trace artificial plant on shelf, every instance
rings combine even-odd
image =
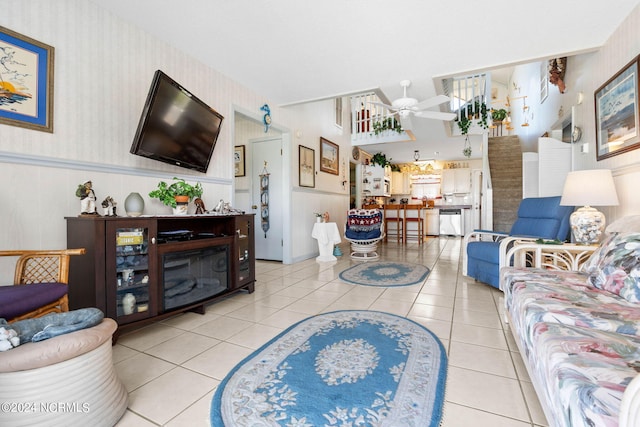
[[[398,133],[402,133],[403,130],[399,121],[392,117],[387,117],[380,121],[375,121],[373,124],[373,130],[375,135],[378,135],[383,132],[387,130],[392,130]]]
[[[379,165],[383,167],[391,165],[390,161],[391,159],[387,160],[386,155],[380,152],[378,152],[372,156],[371,161],[370,161],[372,165]]]
[[[202,186],[199,182],[194,185],[187,183],[184,179],[175,177],[173,177],[174,183],[168,184],[163,181],[159,181],[157,188],[149,193],[149,197],[158,199],[165,205],[176,209],[177,203],[176,197],[184,196],[188,201],[202,196],[203,190]]]

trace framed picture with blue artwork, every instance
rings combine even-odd
[[[0,85],[0,124],[12,125],[47,132],[53,133],[53,85],[54,63],[54,48],[38,41],[0,26]]]
[[[636,57],[599,88],[595,92],[595,109],[597,161],[639,148],[640,148],[640,118],[638,106],[639,98],[638,94],[639,82],[638,57]]]

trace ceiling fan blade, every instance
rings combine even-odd
[[[439,95],[434,97],[433,97],[426,100],[418,103],[412,106],[411,105],[411,109],[415,111],[423,110],[434,106],[442,104],[450,101],[449,97],[445,95]]]
[[[449,121],[456,117],[456,113],[448,113],[436,111],[421,111],[413,113],[417,117],[431,119],[436,119],[440,120]]]

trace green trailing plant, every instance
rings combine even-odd
[[[462,135],[467,135],[472,122],[466,115],[462,115],[457,121],[457,123]]]
[[[500,122],[504,120],[507,116],[507,111],[504,109],[492,109],[491,112],[493,121],[498,121]]]
[[[194,185],[187,183],[184,179],[175,177],[173,177],[174,183],[168,184],[163,181],[159,182],[157,188],[149,193],[149,197],[158,199],[165,205],[173,208],[177,207],[176,196],[187,196],[191,200],[202,196],[203,190],[202,186],[199,182]]]
[[[480,117],[479,124],[483,129],[487,129],[489,125],[488,122],[488,111],[487,107],[485,103],[481,103],[480,106]]]
[[[374,154],[371,159],[371,164],[374,165],[379,165],[383,167],[391,165],[390,161],[391,159],[387,160],[386,155],[380,152],[377,152],[379,153]]]
[[[488,129],[489,124],[488,121],[488,114],[489,112],[485,103],[481,103],[477,101],[472,106],[472,103],[463,108],[461,115],[457,122],[462,135],[467,135],[470,127],[474,118],[478,120],[478,125],[484,129]]]
[[[373,130],[375,135],[378,135],[383,132],[387,130],[392,130],[400,134],[403,130],[399,121],[392,117],[387,117],[380,121],[375,121],[373,124]]]

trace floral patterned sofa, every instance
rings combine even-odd
[[[627,427],[640,426],[640,216],[624,218],[612,224],[607,230],[607,237],[577,271],[561,271],[548,268],[514,267],[504,267],[501,271],[501,288],[504,293],[507,318],[550,426]],[[509,255],[517,254],[517,247]]]

